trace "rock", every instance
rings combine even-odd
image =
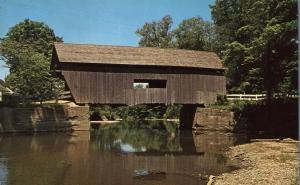
[[[236,158],[238,158],[242,156],[244,154],[240,153],[233,156]]]
[[[209,180],[207,184],[208,185],[212,185],[214,181],[213,179],[216,177],[212,175],[209,176]]]
[[[166,176],[166,172],[152,170],[140,169],[138,170],[134,170],[134,176],[135,178],[150,177],[160,177],[158,178],[164,177]]]
[[[251,139],[250,142],[280,142],[280,139]]]
[[[208,180],[209,179],[208,175],[204,175],[199,173],[198,176],[200,179],[204,180]]]
[[[195,130],[210,131],[219,131],[232,132],[236,123],[235,124],[234,115],[232,112],[224,110],[209,108],[200,108],[200,107],[196,109],[196,112],[193,121],[193,129]]]
[[[101,115],[100,118],[101,116],[101,120],[105,121],[109,121],[108,120],[105,115]]]
[[[283,139],[279,142],[286,143],[297,143],[299,142],[295,140],[290,138],[287,138]]]

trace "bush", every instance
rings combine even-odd
[[[102,106],[92,107],[91,106],[90,115],[90,119],[93,120],[106,120],[104,119],[110,120],[114,120],[119,118],[118,116],[111,106],[107,105],[100,105]]]
[[[150,119],[173,118],[171,119],[179,118],[180,110],[182,106],[180,105],[168,105],[170,106],[158,105],[155,106],[151,105],[144,105],[124,106],[114,107],[107,105],[102,105],[100,106],[92,107],[90,113],[91,120],[100,120],[104,118],[111,120],[121,118],[125,120],[135,120]]]
[[[180,115],[180,111],[182,107],[182,105],[168,105],[164,115],[163,117],[166,119],[178,119]]]
[[[226,95],[217,95],[217,103],[216,104],[220,105],[224,105],[228,104],[228,101]]]
[[[279,137],[298,137],[298,110],[297,99],[274,99],[269,102],[265,101],[253,101],[235,102],[231,109],[235,114],[235,119],[237,122],[237,129],[243,128],[247,128],[248,133],[255,135],[259,133],[264,133],[265,135],[269,135]]]

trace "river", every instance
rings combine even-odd
[[[236,135],[217,132],[209,132],[197,133],[190,131],[186,131],[178,130],[176,124],[165,122],[144,122],[136,123],[128,122],[101,127],[94,129],[90,132],[78,132],[70,134],[66,133],[46,133],[32,134],[2,135],[0,138],[0,185],[7,185],[102,185],[151,185],[193,185],[206,184],[208,175],[215,175],[232,170],[229,162],[224,152],[231,146],[242,143],[247,141],[246,137],[240,135]]]

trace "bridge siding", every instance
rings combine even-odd
[[[212,70],[188,68],[161,67],[137,66],[99,65],[78,65],[66,64],[61,66],[62,73],[74,98],[77,103],[122,104],[126,104],[130,105],[146,103],[163,103],[170,104],[174,103],[187,104],[210,104],[216,102],[216,94],[225,94],[225,78],[222,73]],[[167,80],[167,88],[133,89],[133,83],[134,79],[163,79]]]

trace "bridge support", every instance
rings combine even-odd
[[[203,105],[195,104],[184,104],[180,112],[180,129],[192,129],[196,114],[197,108],[201,107],[205,108],[204,107]]]
[[[188,154],[195,154],[197,152],[196,149],[195,143],[192,131],[183,131],[179,132],[179,137],[180,145],[182,149],[182,152]]]
[[[236,127],[236,121],[234,117],[234,113],[230,111],[226,110],[217,109],[211,108],[205,108],[204,106],[198,105],[188,104],[190,105],[183,105],[183,106],[180,113],[180,129],[194,129],[199,130],[214,131],[218,131],[233,132],[233,131]]]

